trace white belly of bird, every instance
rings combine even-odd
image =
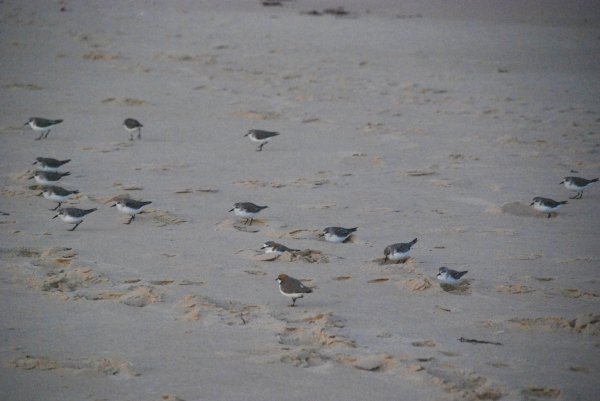
[[[437,276],[440,281],[452,284],[456,284],[460,283],[460,279],[457,279],[459,280],[453,278],[449,275],[447,273],[444,275]]]
[[[121,205],[122,204],[117,204],[117,208],[120,212],[128,214],[132,216],[140,213],[145,209],[147,205],[142,206],[140,209],[134,209],[127,206]]]
[[[59,167],[50,167],[46,165],[42,166],[44,167],[39,167],[37,168],[41,171],[48,171],[55,172],[59,170]]]
[[[268,142],[272,137],[267,138],[263,139],[258,139],[253,136],[250,137],[250,138],[253,142],[262,143],[260,144]]]
[[[44,178],[39,176],[36,176],[34,177],[37,182],[42,185],[50,185],[56,183],[60,181],[60,179],[56,181],[49,181]],[[61,178],[62,180],[62,177]]]
[[[583,189],[587,187],[587,185],[583,186],[578,186],[570,182],[565,182],[565,187],[570,190],[574,191],[578,191]]]
[[[69,196],[60,196],[53,193],[50,194],[46,192],[44,192],[43,195],[45,198],[55,202],[63,202],[67,200],[68,200]]]
[[[551,212],[556,210],[562,206],[563,205],[560,205],[556,207],[551,207],[541,204],[536,203],[534,206],[535,209],[541,212]]]
[[[325,236],[326,241],[336,243],[341,243],[347,239],[350,235],[349,235],[345,237],[340,237],[334,234],[328,233],[326,233]]]
[[[54,126],[51,126],[43,128],[36,125],[32,123],[29,124],[32,129],[39,132],[46,131],[52,128]]]
[[[286,293],[281,290],[281,288],[280,287],[280,292],[285,296],[292,298],[303,298],[303,294],[299,293]]]
[[[410,252],[410,250],[407,252],[402,253],[400,252],[393,252],[388,255],[388,259],[392,260],[393,261],[407,259]]]
[[[239,209],[235,209],[234,212],[237,216],[247,219],[249,218],[253,218],[258,213],[253,213],[243,210]]]
[[[65,222],[67,223],[74,224],[78,223],[84,220],[86,216],[80,217],[75,217],[68,215],[60,215],[59,217]]]

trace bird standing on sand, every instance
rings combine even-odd
[[[47,199],[51,200],[58,203],[57,207],[49,210],[55,211],[61,206],[63,202],[67,201],[69,197],[75,194],[77,194],[80,192],[77,190],[71,191],[63,188],[59,186],[46,186],[43,190],[39,195],[43,195]]]
[[[66,231],[74,231],[78,225],[82,223],[87,216],[89,214],[97,210],[97,208],[89,209],[85,210],[76,208],[61,208],[58,212],[53,218],[59,217],[65,222],[69,224],[76,224],[73,228]]]
[[[245,219],[244,225],[250,220],[249,226],[251,226],[254,217],[262,210],[269,206],[259,206],[255,204],[248,202],[241,202],[239,203],[235,203],[233,208],[228,212],[234,211],[236,215]]]
[[[417,242],[417,238],[409,243],[399,243],[390,245],[386,247],[384,251],[385,258],[384,262],[388,260],[397,261],[396,264],[400,263],[400,261],[406,261],[413,245]]]
[[[297,249],[291,249],[281,244],[276,243],[272,241],[267,241],[263,246],[261,249],[265,249],[265,253],[277,253],[280,257],[284,252],[288,252],[301,251]]]
[[[576,191],[578,192],[576,196],[568,199],[581,199],[584,190],[591,184],[600,180],[597,178],[590,180],[578,177],[565,177],[563,181],[559,184],[563,184],[566,188],[572,191]]]
[[[50,185],[58,183],[64,176],[70,175],[69,171],[64,173],[49,171],[36,171],[32,177],[28,178],[31,179],[35,178],[35,179],[39,184],[44,185]]]
[[[303,294],[312,293],[312,289],[307,287],[298,280],[288,276],[284,274],[280,274],[276,280],[279,282],[279,288],[281,293],[285,296],[292,298],[292,305],[288,305],[294,308],[296,299],[303,298]]]
[[[59,160],[52,158],[37,157],[35,162],[31,165],[37,165],[39,170],[44,171],[51,171],[55,172],[63,165],[71,161],[70,159],[64,160]]]
[[[143,126],[140,122],[135,119],[131,118],[127,118],[124,122],[123,124],[128,132],[131,134],[130,141],[133,141],[133,132],[137,130],[138,134],[137,139],[141,139],[141,129]]]
[[[320,237],[324,237],[326,241],[334,243],[341,243],[345,241],[349,238],[351,234],[357,230],[357,227],[348,229],[340,227],[328,227],[324,229],[323,233],[318,236]]]
[[[551,216],[551,212],[554,212],[568,202],[566,201],[559,202],[551,199],[540,197],[535,197],[530,205],[530,206],[534,206],[535,209],[541,212],[548,213],[548,218],[552,217]]]
[[[263,146],[270,140],[274,137],[281,134],[278,132],[272,132],[260,130],[251,130],[243,137],[248,137],[254,142],[260,143],[260,145],[256,151],[261,151]]]
[[[52,128],[63,121],[62,119],[55,120],[43,119],[45,118],[31,117],[28,122],[23,125],[29,125],[35,131],[41,132],[41,136],[34,140],[40,140],[42,137],[47,138],[49,133]],[[45,137],[44,135],[45,132]]]
[[[110,207],[116,207],[119,211],[123,213],[127,214],[131,216],[130,220],[125,224],[130,224],[134,219],[136,215],[142,213],[146,206],[152,203],[151,201],[139,201],[132,199],[126,199],[124,198],[117,200],[117,202]]]

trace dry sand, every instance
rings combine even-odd
[[[572,200],[550,219],[528,206],[535,195],[563,201],[574,194],[558,184],[565,176],[600,177],[599,21],[598,2],[432,2],[295,1],[264,8],[258,1],[199,2],[103,1],[1,1],[0,210],[11,215],[0,217],[0,398],[4,400],[522,400],[598,400],[600,369],[599,184],[589,187],[581,200]],[[37,156],[73,159],[61,170],[72,172],[61,184],[82,193],[70,206],[98,209],[73,232],[49,210],[56,204],[36,195],[27,177]],[[315,290],[291,308],[274,281],[281,272],[302,280]],[[122,194],[154,203],[130,224],[109,200]],[[385,246],[419,237],[407,264],[381,265]],[[268,206],[249,229],[228,210],[241,200]],[[360,227],[349,244],[321,242],[316,235],[326,226]],[[33,141],[39,135],[23,125],[31,116],[65,119],[44,140]],[[306,252],[268,261],[256,251],[269,239]],[[440,285],[435,276],[440,265],[469,272],[460,287]],[[281,132],[259,152],[244,135],[250,128]],[[131,142],[121,123],[130,116],[143,123],[142,139]],[[351,13],[345,16],[300,14],[342,5]]]

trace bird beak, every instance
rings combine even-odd
[[[565,181],[561,181],[559,184],[560,186],[560,184],[564,184]]]
[[[39,196],[43,195],[44,191],[40,192],[37,196]]]
[[[323,233],[322,233],[318,236],[321,237],[325,235],[324,231]]]
[[[535,202],[534,202],[530,204],[530,206],[534,205]]]
[[[33,165],[37,164],[37,163],[37,161],[32,164]]]
[[[248,133],[243,136],[246,137],[250,134]],[[26,123],[26,125],[27,125],[27,124]]]
[[[266,247],[266,245],[260,248],[261,249],[265,249]]]
[[[54,219],[59,216],[58,212],[52,219]]]
[[[23,125],[25,126],[29,124],[30,123],[28,122]]]
[[[234,208],[229,211],[230,212],[234,211],[234,210]]]
[[[28,178],[29,180],[34,178],[34,176],[32,176]]]
[[[116,203],[111,206],[111,207],[115,207],[117,204]]]

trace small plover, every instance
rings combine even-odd
[[[84,210],[86,209],[70,208],[61,208],[58,212],[53,218],[59,217],[65,222],[69,224],[76,224],[73,228],[67,231],[74,231],[78,225],[82,223],[87,216],[89,214],[97,210],[97,208],[90,209]]]
[[[116,206],[119,211],[123,213],[127,214],[131,216],[130,220],[125,224],[130,224],[134,219],[136,214],[142,213],[146,206],[152,203],[151,201],[140,201],[129,199],[121,198],[113,205],[110,207],[114,207]]]
[[[292,298],[292,305],[288,305],[294,308],[296,299],[303,298],[303,294],[312,293],[312,289],[305,286],[298,280],[288,276],[284,274],[280,274],[276,280],[279,282],[279,288],[281,293],[285,296]]]
[[[58,186],[46,186],[43,190],[39,195],[43,195],[45,198],[58,203],[56,208],[49,210],[55,211],[60,207],[63,202],[67,201],[69,197],[80,192],[77,190],[70,191]]]
[[[133,132],[137,130],[138,134],[137,139],[141,139],[141,129],[143,126],[140,122],[135,119],[131,118],[127,118],[124,122],[123,124],[128,132],[131,134],[130,141],[133,141]]]
[[[386,262],[388,260],[397,261],[396,264],[400,263],[400,261],[406,261],[413,245],[417,242],[417,238],[409,243],[399,243],[390,245],[385,248],[384,253]]]
[[[451,284],[458,284],[463,276],[469,272],[467,271],[457,271],[450,269],[446,267],[440,267],[437,275],[437,279],[443,282]]]
[[[260,145],[256,151],[261,151],[263,146],[270,140],[274,137],[281,134],[278,132],[272,132],[260,130],[251,130],[243,137],[248,137],[254,142],[260,143]]]
[[[40,140],[42,137],[47,138],[49,133],[52,128],[63,121],[62,119],[55,120],[43,119],[45,118],[31,117],[28,122],[23,125],[29,125],[35,131],[41,132],[41,136],[34,140]],[[44,135],[45,132],[45,137]]]
[[[233,208],[228,212],[234,211],[236,215],[245,219],[244,226],[249,220],[251,225],[254,217],[262,210],[269,206],[259,206],[255,204],[248,202],[241,202],[239,203],[235,203]]]
[[[70,175],[69,171],[64,173],[49,171],[36,171],[33,176],[28,179],[34,179],[40,184],[45,186],[55,184],[59,182],[64,176]]]
[[[37,157],[35,162],[31,165],[37,165],[38,169],[42,171],[56,171],[63,165],[71,161],[70,159],[64,160],[59,160],[51,158]]]
[[[265,253],[277,253],[278,255],[282,255],[283,253],[287,251],[288,252],[299,251],[301,250],[295,249],[291,249],[281,244],[276,243],[272,241],[267,241],[263,246],[261,249],[265,249]]]
[[[559,184],[563,184],[567,189],[578,192],[576,196],[568,199],[581,199],[584,190],[591,184],[600,180],[597,178],[590,180],[578,177],[565,177],[563,181]]]
[[[566,201],[559,202],[551,199],[540,197],[535,197],[530,205],[530,206],[534,206],[535,209],[539,211],[544,213],[548,213],[548,218],[552,217],[551,216],[551,212],[554,212],[568,202]]]
[[[351,235],[351,234],[357,230],[357,227],[348,229],[340,227],[328,227],[323,230],[323,233],[318,236],[320,237],[324,237],[326,241],[334,243],[341,243],[347,240]]]

